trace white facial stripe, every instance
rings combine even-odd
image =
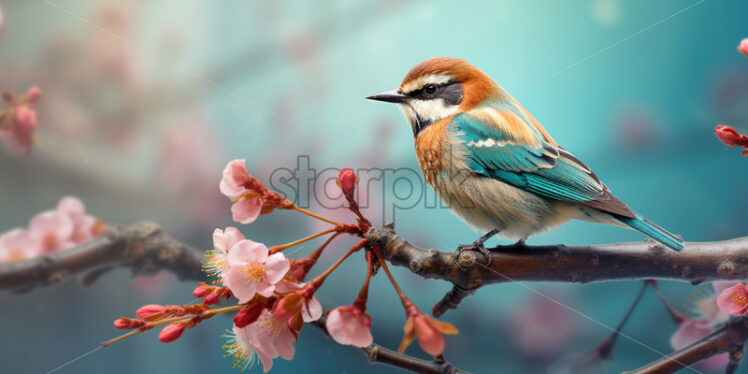
[[[445,74],[436,73],[434,74],[426,75],[418,78],[409,82],[401,87],[401,93],[408,94],[428,84],[437,84],[446,83],[450,81],[451,77]]]
[[[409,122],[409,123],[414,124],[416,121],[416,114],[414,110],[409,105],[405,104],[402,104],[398,106],[402,109],[403,113],[406,117]]]
[[[409,101],[412,108],[422,120],[433,122],[437,121],[457,113],[459,109],[459,105],[446,106],[443,99],[421,100],[413,99]]]

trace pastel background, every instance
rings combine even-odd
[[[362,99],[369,94],[396,87],[411,66],[431,56],[463,57],[486,71],[531,111],[560,144],[591,166],[619,198],[650,219],[691,241],[719,240],[748,234],[748,160],[717,142],[712,130],[720,122],[748,132],[748,59],[734,49],[748,34],[748,3],[731,0],[629,0],[435,2],[419,1],[249,1],[165,0],[159,1],[1,0],[4,25],[0,33],[0,90],[21,93],[33,84],[41,87],[39,145],[26,157],[11,156],[0,149],[0,233],[26,224],[35,213],[53,208],[63,195],[79,196],[90,213],[116,226],[147,220],[159,222],[168,233],[198,248],[209,248],[213,229],[231,224],[230,203],[217,191],[221,170],[228,160],[244,157],[251,172],[266,182],[275,168],[296,168],[298,155],[308,155],[312,168],[418,168],[409,127],[396,108]],[[607,282],[585,285],[533,283],[486,287],[444,317],[462,330],[460,335],[448,338],[446,357],[460,368],[479,373],[545,373],[553,362],[591,348],[610,331],[535,294],[528,287],[550,295],[602,324],[614,326],[636,294],[640,282]],[[193,282],[179,282],[170,273],[132,279],[128,271],[118,269],[86,288],[73,280],[23,294],[0,293],[0,360],[5,373],[46,373],[96,347],[117,334],[111,321],[149,303],[177,304],[190,302]],[[233,373],[230,360],[222,358],[220,333],[231,326],[230,318],[214,318],[170,344],[160,344],[151,332],[97,351],[57,371],[61,373]],[[676,327],[650,291],[623,332],[647,346],[622,338],[605,367],[611,373],[634,369],[671,351],[668,341]],[[383,373],[395,369],[367,363],[361,352],[335,344],[315,328],[303,329],[293,361],[276,360],[273,373]],[[394,214],[398,232],[418,246],[448,249],[475,239],[477,235],[447,210],[428,208],[422,203]],[[391,288],[382,276],[375,279],[369,305],[375,341],[393,349],[401,340],[404,315]],[[291,213],[281,212],[240,228],[249,238],[277,245],[314,232],[319,226]],[[529,244],[553,243],[582,244],[643,239],[637,232],[572,222],[552,232],[531,238]],[[318,295],[325,307],[351,303],[364,276],[359,258],[335,273]],[[425,311],[450,288],[445,282],[423,280],[399,268],[394,273],[414,301]],[[683,282],[662,282],[665,296],[682,311],[695,287]],[[393,201],[397,189],[385,183],[368,188],[371,202]],[[373,204],[366,212],[379,224],[390,217],[390,205]],[[323,266],[346,249],[342,243],[323,257]],[[423,355],[415,345],[408,353]],[[296,252],[312,251],[314,243]],[[317,202],[311,208],[324,212]]]

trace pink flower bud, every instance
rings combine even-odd
[[[293,292],[288,294],[282,298],[277,302],[273,311],[273,316],[278,319],[283,320],[287,320],[300,312],[304,301],[304,296],[297,292]]]
[[[200,283],[194,290],[193,292],[193,296],[197,298],[202,298],[206,296],[211,292],[213,291],[214,287],[207,285],[203,283]]]
[[[35,102],[39,100],[41,98],[42,92],[40,88],[36,86],[34,86],[29,89],[27,93],[27,97],[30,102]]]
[[[728,126],[722,125],[718,125],[715,130],[716,135],[720,141],[731,147],[736,146],[748,147],[748,136],[740,134],[734,129]]]
[[[172,323],[163,328],[159,334],[159,340],[164,343],[169,343],[174,341],[178,339],[182,335],[186,328],[185,324],[177,322],[178,323]]]
[[[165,313],[165,307],[160,305],[154,304],[151,304],[143,306],[136,311],[136,315],[141,318],[147,321],[153,321],[163,317]]]
[[[220,293],[214,290],[211,293],[204,297],[204,303],[208,305],[220,304],[219,303],[221,295]]]
[[[748,38],[744,39],[743,39],[737,48],[737,50],[747,56],[748,56]]]
[[[114,324],[115,328],[120,329],[128,329],[130,325],[130,319],[129,319],[125,317],[122,317],[114,321]]]
[[[346,197],[352,197],[357,183],[358,179],[356,175],[352,169],[348,168],[345,168],[340,171],[338,178],[338,183]]]

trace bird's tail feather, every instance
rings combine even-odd
[[[639,231],[666,246],[678,251],[685,247],[684,243],[682,239],[669,232],[643,217],[636,215],[636,218],[621,217],[617,218],[622,222],[636,230]]]

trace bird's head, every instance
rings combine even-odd
[[[447,117],[471,110],[486,100],[496,99],[500,100],[504,96],[508,96],[491,77],[467,61],[458,58],[438,57],[421,62],[411,69],[397,89],[383,92],[367,97],[369,99],[399,104],[412,127],[415,136],[431,124]]]

